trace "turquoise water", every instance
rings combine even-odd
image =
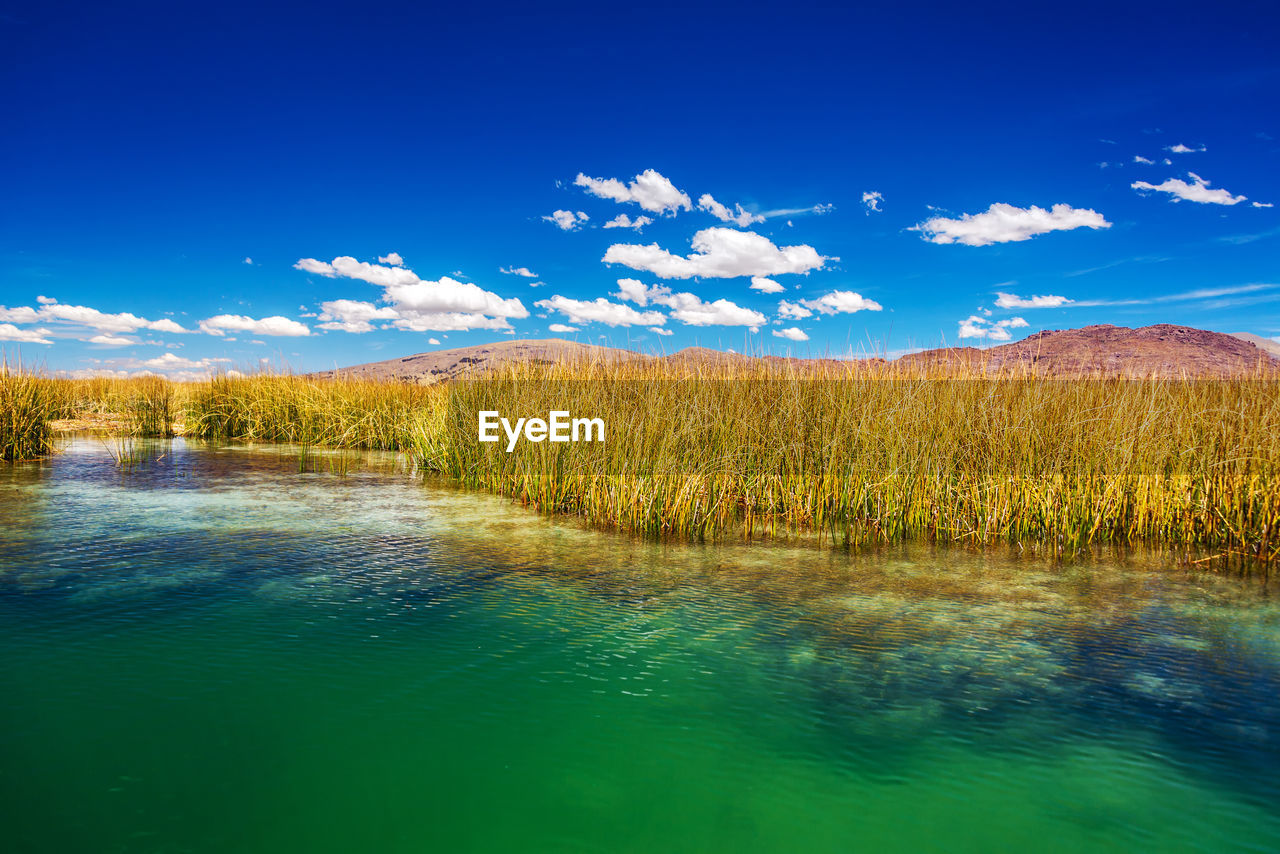
[[[802,546],[657,544],[536,517],[501,499],[422,482],[391,456],[316,455],[303,467],[290,449],[210,448],[180,441],[154,446],[136,469],[121,472],[103,442],[78,439],[47,463],[0,468],[0,821],[6,852],[497,851],[1272,851],[1280,849],[1280,607],[1264,582],[1189,573],[1158,556],[1098,557],[1063,566],[1016,555],[915,547],[854,556]]]

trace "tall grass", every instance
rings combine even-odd
[[[771,536],[810,531],[838,545],[885,543],[915,538],[983,543],[1009,541],[1068,551],[1099,543],[1140,541],[1210,549],[1267,562],[1277,557],[1276,525],[1280,520],[1280,383],[1273,376],[1234,380],[1053,380],[1013,374],[998,377],[859,368],[806,376],[784,366],[757,366],[730,374],[641,365],[570,369],[520,368],[502,377],[453,383],[449,388],[442,435],[422,435],[420,455],[425,463],[470,486],[505,494],[549,512],[571,513],[601,524],[653,534],[712,538],[726,535]],[[604,445],[519,442],[514,451],[476,441],[476,412],[482,409],[543,418],[553,409],[606,420],[609,435]]]
[[[48,454],[52,447],[52,432],[48,423],[59,403],[49,379],[22,371],[18,365],[11,368],[6,360],[0,363],[0,459],[10,462],[32,459]]]
[[[441,394],[438,388],[355,380],[316,380],[284,375],[261,375],[249,377],[217,377],[207,383],[190,385],[186,391],[186,434],[200,438],[252,440],[353,448],[399,450],[407,448],[413,439],[419,411],[430,409],[430,401]]]
[[[854,365],[804,372],[784,363],[699,367],[667,363],[519,366],[500,374],[432,386],[266,375],[175,385],[158,381],[60,381],[6,373],[0,404],[5,459],[47,451],[47,418],[69,410],[125,412],[134,435],[165,435],[179,415],[190,437],[409,451],[422,465],[467,486],[509,496],[544,512],[572,514],[598,524],[659,536],[698,538],[815,536],[846,547],[915,539],[976,543],[1008,542],[1065,552],[1103,543],[1144,542],[1269,563],[1280,556],[1280,381],[1274,374],[1229,380],[1047,379],[1027,374]],[[477,441],[477,412],[492,409],[509,418],[545,417],[552,409],[605,421],[605,443],[518,443],[514,450]],[[19,448],[9,436],[25,436]]]

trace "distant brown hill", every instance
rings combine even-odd
[[[1256,336],[1230,335],[1181,326],[1162,324],[1135,329],[1108,325],[1040,332],[1017,342],[984,349],[971,347],[939,348],[904,356],[895,363],[904,367],[981,370],[1027,370],[1043,376],[1218,377],[1250,374],[1262,367],[1280,370],[1280,354],[1274,356],[1250,340]],[[427,384],[519,363],[545,364],[584,361],[652,361],[692,370],[745,368],[760,362],[820,373],[841,370],[850,364],[847,360],[746,355],[697,347],[688,348],[669,355],[651,356],[633,351],[578,343],[559,339],[515,340],[425,353],[313,374],[318,377],[343,376]],[[891,363],[876,358],[856,363],[873,370]]]
[[[501,368],[508,365],[525,363],[544,364],[580,361],[631,361],[650,357],[632,351],[585,344],[558,339],[504,341],[461,348],[435,351],[335,370],[316,372],[310,376],[328,378],[338,375],[352,378],[402,381],[418,384],[429,384],[472,373]]]
[[[930,350],[902,357],[900,364],[993,369],[1026,369],[1045,376],[1206,377],[1225,377],[1280,367],[1280,362],[1252,343],[1235,336],[1176,325],[1160,324],[1136,329],[1109,325],[1096,325],[1077,329],[1044,331],[1017,342],[985,349],[967,347]]]

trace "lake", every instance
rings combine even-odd
[[[421,478],[393,454],[309,454],[287,447],[214,446],[180,440],[150,444],[137,467],[121,469],[113,442],[78,437],[45,462],[0,467],[0,823],[8,852],[815,851],[1274,851],[1280,848],[1280,620],[1273,582],[1196,572],[1161,554],[1108,552],[1058,563],[1003,547],[981,551],[920,545],[849,554],[808,544],[663,544],[539,516],[508,501]]]

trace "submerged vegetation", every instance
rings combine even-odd
[[[210,439],[288,442],[304,446],[404,450],[421,465],[467,486],[506,495],[545,512],[574,514],[593,523],[658,536],[751,538],[812,533],[835,545],[854,546],[917,539],[986,543],[1002,541],[1067,553],[1095,544],[1142,542],[1200,550],[1239,561],[1269,563],[1280,555],[1280,381],[1271,375],[1227,380],[1050,379],[1014,373],[1002,376],[850,366],[811,374],[763,362],[737,368],[612,363],[511,368],[505,373],[432,386],[281,376],[226,377],[178,386],[158,379],[69,381],[5,374],[5,459],[36,456],[47,443],[49,413],[123,411],[119,422],[133,435],[169,435],[178,419],[186,435]],[[546,417],[552,409],[604,420],[609,431],[604,443],[517,443],[514,448],[477,442],[477,412]],[[13,422],[24,437],[16,455]],[[44,406],[14,403],[36,397]],[[34,413],[12,422],[16,410]]]

